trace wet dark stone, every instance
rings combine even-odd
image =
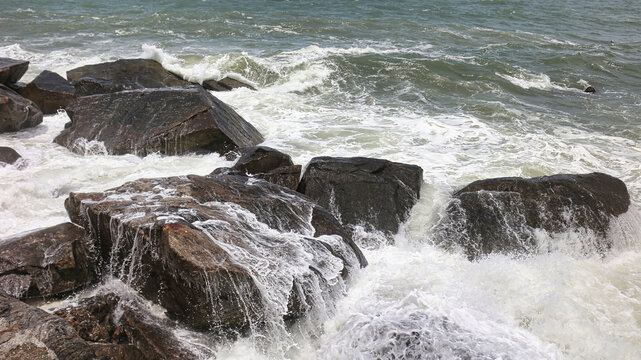
[[[24,87],[18,90],[21,95],[35,102],[40,109],[45,114],[56,114],[58,109],[63,109],[75,99],[75,88],[65,79],[56,73],[45,70],[38,75],[33,81]]]
[[[191,83],[184,80],[177,75],[163,68],[161,64],[151,59],[121,59],[116,61],[84,66],[67,71],[67,79],[72,83],[82,78],[88,77],[99,78],[111,81],[117,87],[142,88],[160,88],[189,85]]]
[[[13,149],[9,147],[6,147],[0,146],[0,166],[3,166],[5,164],[10,164],[8,165],[14,164],[17,160],[21,158],[21,155],[18,153]]]
[[[29,65],[29,61],[19,60],[7,58],[0,57],[0,84],[8,84],[17,83],[27,70]]]
[[[325,269],[330,264],[341,264],[340,275],[346,276],[354,269],[367,263],[363,255],[333,216],[310,200],[291,190],[263,181],[255,181],[244,176],[223,175],[189,176],[137,180],[103,193],[71,194],[64,205],[73,221],[86,225],[90,230],[101,268],[111,264],[122,271],[113,275],[129,282],[147,298],[162,305],[171,317],[181,320],[193,327],[222,333],[246,331],[250,323],[260,324],[265,317],[263,299],[255,279],[259,276],[250,270],[256,261],[262,264],[290,264],[294,261],[306,261],[310,269]],[[311,288],[306,285],[294,287],[290,291],[304,300]],[[132,256],[137,257],[139,266],[130,279],[127,265]],[[321,273],[313,270],[294,279],[302,284]],[[323,254],[320,258],[312,257],[301,260],[298,255],[301,247],[312,254]],[[293,233],[302,234],[282,244],[280,235]],[[288,317],[298,318],[305,307],[300,306],[298,311],[293,309]],[[283,275],[277,271],[268,277],[280,279]],[[319,277],[322,286],[333,286]],[[322,237],[322,235],[338,235],[342,237]],[[279,289],[265,289],[269,292]]]
[[[387,160],[360,157],[348,158],[317,157],[312,159],[308,165],[298,187],[298,191],[314,199],[322,206],[333,212],[342,223],[353,226],[362,224],[366,229],[382,231],[390,236],[398,232],[400,224],[408,219],[411,209],[419,198],[422,181],[422,170],[419,166],[392,162]]]
[[[235,151],[239,154],[239,158],[232,167],[233,170],[237,170],[242,174],[252,175],[255,177],[295,190],[297,187],[301,172],[301,165],[294,165],[290,156],[272,148],[264,146],[255,146],[253,147],[241,148]]]
[[[595,93],[596,91],[597,90],[593,87],[592,86],[588,86],[584,91],[584,92],[589,93]]]
[[[252,90],[257,90],[252,86],[241,81],[228,77],[226,77],[220,80],[207,80],[203,82],[203,87],[208,90],[219,91],[230,91],[236,88],[242,88],[240,87],[248,88]]]
[[[41,123],[43,119],[43,115],[37,105],[30,100],[23,97],[4,85],[0,84],[0,133],[17,131],[26,128],[33,127]]]
[[[475,181],[455,193],[451,202],[446,211],[447,215],[439,226],[439,232],[443,243],[448,246],[456,245],[462,247],[470,260],[489,253],[530,253],[536,251],[537,244],[534,234],[535,229],[542,229],[550,233],[558,233],[575,229],[581,229],[593,232],[598,237],[597,250],[602,253],[611,248],[611,239],[606,237],[611,219],[626,212],[630,204],[630,198],[626,186],[621,180],[602,173],[593,173],[581,175],[564,174],[527,179],[521,178],[499,178]]]
[[[63,223],[55,226],[17,235],[0,240],[0,289],[17,298],[23,299],[30,298],[48,298],[60,296],[81,288],[91,283],[95,279],[86,247],[88,243],[88,239],[83,228],[70,223]]]
[[[87,96],[91,95],[112,93],[125,90],[141,89],[142,87],[135,83],[126,81],[119,81],[117,84],[110,80],[96,77],[83,77],[74,81],[73,85],[75,89],[76,96]]]
[[[55,138],[55,142],[72,150],[81,152],[84,150],[77,147],[76,140],[81,139],[102,141],[109,153],[117,155],[131,153],[143,156],[156,152],[169,155],[173,155],[196,151],[203,152],[225,152],[238,147],[252,146],[263,141],[262,135],[231,108],[197,85],[179,88],[143,89],[80,97],[66,108],[71,120],[71,125]]]

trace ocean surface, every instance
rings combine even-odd
[[[253,336],[203,351],[203,358],[237,359],[641,359],[641,142],[641,4],[637,1],[458,0],[412,1],[195,1],[0,0],[0,56],[29,60],[32,64],[22,81],[29,81],[45,69],[61,73],[82,65],[133,57],[153,58],[192,82],[231,76],[252,83],[259,91],[242,89],[216,94],[265,135],[265,144],[291,154],[296,163],[305,165],[314,156],[370,156],[419,165],[425,170],[421,199],[391,245],[386,245],[373,234],[361,234],[370,265],[355,275],[322,324],[303,324],[267,347]],[[472,181],[499,176],[532,176],[601,171],[623,179],[631,193],[632,207],[612,234],[616,246],[606,257],[582,253],[576,244],[579,232],[540,236],[554,244],[553,250],[527,256],[494,255],[471,263],[463,254],[433,245],[433,231],[452,192]],[[11,146],[26,158],[22,164],[0,168],[0,237],[68,221],[63,203],[69,192],[101,191],[138,178],[206,173],[232,163],[217,154],[176,156],[108,156],[94,143],[81,156],[51,142],[69,119],[63,111],[31,129],[0,135],[0,146]],[[196,347],[205,348],[196,335],[184,329],[179,336]],[[124,286],[116,281],[102,285],[116,289]],[[595,95],[582,92],[586,86],[596,87]]]

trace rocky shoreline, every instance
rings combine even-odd
[[[196,152],[217,152],[238,159],[231,168],[212,169],[212,174],[135,180],[99,193],[70,193],[65,203],[70,222],[0,240],[0,353],[11,359],[157,359],[198,358],[190,349],[184,348],[169,330],[180,325],[224,340],[252,333],[270,333],[330,309],[349,285],[349,278],[368,262],[353,237],[358,228],[380,233],[391,242],[419,199],[424,170],[417,166],[370,158],[316,157],[304,168],[280,151],[259,145],[264,139],[257,129],[208,91],[250,86],[229,78],[195,85],[170,72],[151,59],[127,59],[69,70],[67,78],[45,71],[28,84],[18,83],[29,62],[0,58],[0,132],[16,131],[40,124],[43,115],[65,109],[71,120],[54,142],[78,152],[78,140],[101,141],[109,154],[162,154],[170,156]],[[529,254],[538,251],[535,231],[554,233],[577,229],[590,234],[591,246],[604,255],[611,247],[608,231],[611,220],[626,212],[631,203],[625,183],[608,175],[597,173],[581,175],[558,175],[533,179],[511,178],[479,180],[455,192],[437,228],[437,245],[460,250],[471,260],[493,253]],[[141,307],[124,301],[116,294],[100,294],[49,313],[27,303],[35,299],[51,300],[68,298],[70,294],[115,277],[146,300],[163,307],[168,318],[159,323]],[[20,155],[8,148],[0,148],[0,164],[14,164]]]

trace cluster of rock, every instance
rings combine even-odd
[[[0,353],[11,359],[157,359],[187,359],[199,357],[179,342],[170,330],[180,326],[226,338],[268,329],[274,323],[290,324],[314,311],[321,303],[331,307],[333,294],[341,294],[351,273],[368,263],[354,239],[358,228],[382,234],[391,242],[419,198],[424,171],[418,166],[370,158],[315,157],[303,170],[287,154],[258,144],[264,140],[258,131],[229,107],[209,93],[205,88],[238,86],[228,79],[199,85],[185,81],[152,60],[134,59],[87,66],[69,71],[66,79],[45,71],[27,85],[17,83],[29,63],[1,59],[0,71],[0,106],[11,111],[2,113],[2,125],[14,131],[43,115],[64,107],[72,121],[54,141],[75,151],[77,139],[102,141],[110,154],[146,154],[154,152],[170,155],[199,151],[213,151],[238,158],[232,167],[215,169],[211,174],[136,180],[100,193],[71,193],[64,204],[71,222],[0,240]],[[610,176],[596,173],[584,175],[561,175],[531,179],[505,178],[477,181],[455,192],[436,233],[438,242],[445,247],[461,247],[471,260],[493,252],[531,252],[536,247],[535,232],[538,228],[552,233],[580,227],[602,239],[599,250],[605,252],[611,245],[606,235],[612,219],[626,212],[631,201],[624,183]],[[170,319],[158,319],[131,301],[124,302],[118,294],[102,292],[48,313],[23,301],[38,299],[61,299],[108,278],[118,278],[141,297],[163,307]],[[13,163],[18,155],[0,147],[0,162]]]

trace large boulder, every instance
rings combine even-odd
[[[43,119],[43,114],[35,103],[19,95],[4,85],[0,84],[0,133],[16,131],[26,128],[33,127],[41,123]]]
[[[72,220],[88,227],[95,244],[96,260],[109,274],[129,283],[146,297],[162,305],[171,317],[179,319],[197,329],[207,329],[225,334],[268,327],[277,327],[287,319],[296,319],[320,304],[331,307],[333,294],[343,291],[344,279],[353,269],[366,264],[363,255],[337,221],[325,210],[296,192],[264,181],[241,176],[221,175],[204,176],[189,175],[178,177],[136,180],[102,193],[71,194],[64,204]]]
[[[77,331],[80,337],[96,345],[95,350],[97,354],[107,355],[119,359],[127,358],[136,359],[196,359],[197,357],[172,334],[177,325],[165,318],[157,318],[150,314],[146,309],[130,299],[123,301],[115,293],[99,294],[93,296],[56,310],[55,314],[61,317],[71,324]]]
[[[104,94],[127,90],[140,89],[140,86],[132,82],[121,81],[116,83],[114,81],[106,79],[93,77],[83,77],[73,82],[76,96],[86,96],[98,94]]]
[[[21,158],[21,155],[13,149],[9,147],[6,147],[0,146],[0,166],[5,166],[3,165],[9,164],[9,165],[13,164]]]
[[[75,99],[75,88],[65,79],[56,73],[46,70],[38,75],[33,81],[24,87],[17,90],[19,94],[35,102],[40,109],[45,114],[56,114],[58,109],[63,109]]]
[[[247,88],[253,90],[257,90],[252,86],[241,81],[228,77],[226,77],[220,80],[207,80],[202,83],[203,87],[208,90],[217,91],[230,91],[237,88]]]
[[[255,146],[253,147],[241,148],[237,150],[239,157],[231,169],[239,171],[242,175],[252,175],[255,177],[296,190],[300,178],[301,170],[301,165],[294,165],[290,156],[272,148],[264,146]]]
[[[392,162],[387,160],[359,157],[350,158],[330,157],[316,157],[308,165],[298,187],[298,191],[310,197],[329,210],[344,224],[352,226],[363,226],[367,230],[380,231],[390,236],[398,232],[400,224],[408,219],[411,209],[419,198],[422,181],[422,169],[418,166]]]
[[[110,81],[116,86],[124,86],[130,88],[161,88],[187,85],[191,83],[184,80],[175,74],[163,68],[161,64],[151,59],[121,59],[116,61],[84,66],[67,71],[67,79],[72,83],[82,78],[89,77],[105,79]]]
[[[73,327],[60,317],[50,314],[38,308],[25,304],[0,290],[0,353],[2,359],[13,360],[22,360],[26,359],[35,360],[54,360],[61,359],[88,360],[96,359],[95,353],[89,344],[79,337]]]
[[[20,79],[28,69],[29,61],[18,60],[7,58],[0,57],[0,84],[10,84],[18,82]]]
[[[71,125],[55,138],[55,142],[72,150],[77,150],[77,141],[81,139],[102,141],[110,154],[121,154],[132,153],[142,156],[155,152],[172,155],[196,151],[211,151],[224,152],[237,147],[253,146],[263,141],[261,134],[232,109],[199,86],[195,85],[181,88],[143,89],[80,97],[66,108],[71,120]]]
[[[84,229],[70,223],[66,223],[47,228],[33,231],[0,240],[0,289],[19,299],[51,297],[62,295],[83,287],[94,280],[92,267],[87,258],[88,251],[86,247],[88,244]]]
[[[602,253],[610,248],[612,244],[611,240],[607,235],[611,219],[626,212],[630,204],[630,198],[626,186],[621,180],[602,173],[593,173],[581,175],[561,175],[547,176],[528,179],[520,178],[498,178],[475,181],[455,193],[446,211],[446,216],[437,228],[438,239],[446,246],[461,246],[470,260],[489,253],[525,253],[538,251],[537,230],[544,230],[550,234],[576,230],[585,232],[581,239],[597,239],[595,243],[585,243],[586,251],[595,250]]]

